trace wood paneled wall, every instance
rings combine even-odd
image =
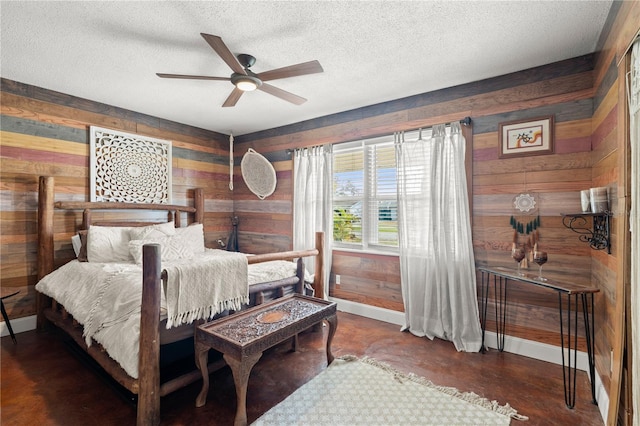
[[[601,43],[594,73],[594,111],[592,121],[592,185],[608,187],[612,214],[612,253],[609,257],[601,253],[593,253],[591,259],[591,282],[602,290],[597,301],[596,320],[603,326],[596,330],[596,367],[609,394],[610,403],[607,424],[629,425],[632,419],[631,398],[638,398],[638,385],[630,382],[631,361],[629,356],[625,356],[625,351],[630,350],[630,337],[626,336],[627,345],[625,345],[625,325],[629,332],[632,326],[638,326],[638,313],[629,311],[629,303],[626,299],[630,286],[630,263],[639,261],[630,258],[629,225],[629,214],[631,203],[631,190],[629,182],[629,119],[626,94],[626,74],[628,70],[629,54],[628,49],[633,41],[640,33],[640,2],[616,2],[613,7],[617,9],[609,18],[610,28],[601,37]]]
[[[218,238],[227,239],[231,229],[230,219],[233,209],[232,193],[228,188],[228,141],[227,136],[203,130],[8,80],[2,78],[0,88],[0,194],[1,214],[0,219],[1,279],[2,295],[20,290],[19,294],[4,301],[10,318],[17,318],[36,314],[35,300],[37,233],[37,205],[38,177],[42,175],[55,176],[56,200],[89,201],[89,126],[94,125],[172,141],[173,173],[173,199],[175,204],[192,203],[193,188],[200,187],[205,189],[205,229],[207,244],[213,247]],[[73,258],[70,239],[82,219],[79,211],[77,216],[55,215],[55,247],[59,258]]]
[[[291,154],[284,150],[265,152],[255,149],[270,161],[276,171],[277,184],[275,192],[264,200],[260,199],[248,189],[243,179],[240,166],[242,158],[247,149],[238,149],[235,156],[234,185],[234,213],[239,218],[238,233],[238,242],[240,251],[248,253],[263,253],[292,250],[293,246],[292,233],[293,211],[293,179]]]

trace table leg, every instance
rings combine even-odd
[[[494,275],[494,295],[495,317],[496,328],[497,346],[498,350],[502,352],[504,349],[505,340],[506,318],[507,282],[507,278],[499,277]],[[480,296],[480,308],[482,335],[482,339],[481,352],[486,352],[485,338],[487,321],[488,296],[490,287],[491,274],[481,271]]]
[[[5,308],[2,300],[6,298],[11,297],[19,293],[19,291],[12,294],[5,296],[0,299],[0,308],[2,316],[6,325],[8,329],[12,340],[14,344],[17,344],[17,341]]]
[[[329,333],[328,333],[326,350],[327,356],[327,361],[329,365],[333,362],[334,358],[331,351],[331,344],[334,336],[337,329],[338,322],[337,315],[335,314],[327,318],[326,319],[329,325]]]
[[[259,352],[243,359],[239,360],[226,354],[222,355],[224,359],[231,368],[235,385],[237,397],[237,408],[234,425],[237,426],[243,426],[247,425],[246,403],[246,399],[248,380],[252,368],[260,358],[263,352]]]
[[[576,391],[577,353],[577,317],[578,311],[577,300],[577,293],[575,296],[574,318],[573,331],[571,323],[571,307],[572,295],[567,293],[567,314],[566,318],[567,326],[567,335],[566,340],[567,352],[566,363],[565,360],[565,335],[563,327],[563,313],[562,294],[558,292],[559,296],[560,330],[563,374],[563,381],[566,406],[571,409],[575,407]],[[573,360],[571,356],[573,348]],[[572,340],[572,331],[573,333],[573,343]]]
[[[496,325],[497,347],[501,353],[504,349],[505,340],[506,318],[507,285],[507,278],[494,276],[495,317]]]
[[[481,319],[482,337],[481,352],[486,352],[485,340],[487,312],[489,285],[489,274],[481,270],[480,296],[480,304],[481,302],[480,311]]]
[[[586,342],[588,355],[589,371],[591,384],[592,398],[592,403],[597,405],[597,402],[595,388],[595,349],[594,312],[594,294],[590,293],[588,296],[586,293],[582,293],[583,318],[584,322]],[[591,310],[591,319],[589,316],[589,310]],[[590,295],[590,301],[588,298]]]
[[[195,361],[197,368],[199,368],[201,372],[203,381],[203,385],[201,390],[196,399],[196,407],[200,407],[205,406],[209,387],[208,356],[209,348],[208,346],[199,342],[196,342],[195,349]]]

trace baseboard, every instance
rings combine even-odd
[[[610,423],[606,420],[608,420],[608,414],[610,401],[607,393],[605,389],[602,381],[599,375],[596,373],[596,389],[595,387],[596,395],[596,399],[598,402],[598,407],[602,418],[605,425]]]
[[[562,355],[558,346],[538,342],[505,335],[504,351],[560,365],[562,365]],[[576,363],[578,369],[589,373],[587,352],[578,351],[576,355]],[[495,332],[487,332],[485,336],[485,345],[492,349],[497,349],[497,336]],[[565,348],[565,360],[568,360],[569,353]]]
[[[338,303],[337,310],[361,316],[401,326],[404,324],[404,313],[397,311],[387,309],[369,305],[353,302],[347,300],[329,297],[329,301],[334,301]]]
[[[557,346],[505,335],[504,351],[515,354],[560,365],[562,365],[562,359],[561,352]],[[349,301],[330,297],[329,300],[337,302],[339,311],[350,313],[393,324],[404,325],[404,313]],[[595,374],[595,381],[596,397],[602,418],[606,425],[609,402],[608,396],[599,375]],[[578,351],[576,355],[576,362],[577,368],[584,371],[589,375],[588,358],[586,352]],[[485,344],[490,348],[497,349],[497,337],[495,332],[487,332],[485,336]],[[565,360],[569,351],[565,350]]]
[[[28,331],[35,330],[37,322],[36,321],[36,315],[31,315],[33,316],[24,317],[10,320],[12,328],[15,334],[17,334]],[[10,336],[9,330],[5,322],[3,320],[0,324],[0,337]]]

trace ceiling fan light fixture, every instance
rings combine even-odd
[[[231,76],[231,81],[239,90],[246,91],[252,91],[257,89],[262,83],[260,79],[251,75],[243,75],[239,74],[235,75],[235,74]]]
[[[257,85],[252,81],[240,81],[236,83],[236,87],[241,90],[244,91],[252,91],[257,89]]]

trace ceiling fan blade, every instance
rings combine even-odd
[[[265,83],[263,83],[258,89],[296,105],[300,105],[306,102],[308,100],[306,99],[286,91]]]
[[[246,72],[235,56],[228,48],[219,36],[202,33],[200,34],[214,50],[233,71],[237,73],[246,75]]]
[[[204,76],[190,75],[172,74],[160,73],[156,73],[156,75],[162,78],[186,79],[207,80],[211,80],[230,81],[230,77],[224,77]]]
[[[323,72],[323,68],[317,60],[307,62],[263,72],[256,75],[263,81],[267,81],[279,79],[310,74]]]
[[[241,96],[244,92],[238,88],[234,88],[230,95],[229,96],[225,101],[222,106],[223,107],[232,107],[236,105]]]

